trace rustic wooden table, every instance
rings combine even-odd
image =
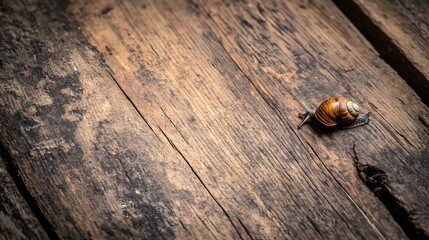
[[[424,0],[371,1],[367,0],[256,1],[152,0],[73,0],[69,2],[40,0],[5,0],[0,3],[0,80],[0,239],[82,239],[158,239],[284,239],[384,239],[429,238],[429,2]],[[348,130],[324,130],[309,124],[297,130],[299,112],[316,107],[330,95],[341,95],[358,103],[363,111],[372,113],[369,125]]]

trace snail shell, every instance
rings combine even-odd
[[[329,127],[339,125],[337,124],[342,124],[346,125],[351,123],[358,117],[360,109],[358,105],[350,101],[343,97],[339,96],[334,96],[336,97],[331,97],[326,100],[319,105],[315,112],[315,116],[318,121],[324,125]]]

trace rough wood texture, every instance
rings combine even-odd
[[[32,211],[30,207],[22,196],[6,168],[4,161],[0,156],[0,239],[47,239],[48,236]]]
[[[201,238],[220,238],[227,235],[238,239],[238,234],[246,234],[242,227],[233,225],[224,210],[200,181],[183,157],[172,147],[167,138],[157,137],[126,97],[109,74],[109,67],[103,63],[101,57],[79,32],[78,27],[65,16],[65,9],[55,3],[30,1],[22,2],[9,1],[3,6],[2,23],[2,54],[1,103],[1,139],[18,169],[19,177],[23,179],[36,203],[52,225],[55,237],[75,239],[82,238],[152,238],[161,237],[168,238],[197,236]]]
[[[4,54],[0,87],[0,139],[9,153],[32,197],[58,237],[65,238],[93,237],[136,238],[300,238],[397,239],[429,236],[428,145],[429,110],[401,78],[383,61],[336,7],[330,1],[312,1],[308,5],[298,1],[273,1],[269,3],[252,1],[73,1],[68,8],[74,21],[62,5],[28,0],[24,3],[6,3],[2,10],[2,39]],[[322,131],[309,125],[298,131],[298,112],[316,107],[326,96],[340,94],[356,101],[364,110],[373,112],[368,126],[346,131]]]
[[[92,43],[104,54],[117,80],[131,100],[154,127],[166,133],[195,169],[200,178],[210,187],[212,178],[226,180],[226,183],[217,182],[213,195],[234,195],[243,202],[250,201],[241,195],[237,183],[237,173],[233,171],[225,176],[226,170],[217,173],[204,166],[195,165],[201,161],[221,169],[235,169],[236,163],[232,159],[241,162],[240,186],[246,184],[248,178],[250,187],[265,204],[272,204],[261,190],[256,189],[252,179],[263,179],[264,174],[275,180],[263,181],[274,194],[282,189],[293,189],[297,187],[293,179],[310,174],[307,184],[300,182],[300,186],[311,191],[302,191],[302,199],[293,195],[302,190],[293,190],[281,198],[280,205],[307,199],[306,205],[312,205],[311,199],[324,199],[320,188],[314,196],[311,188],[320,184],[316,178],[322,170],[341,171],[347,167],[351,176],[355,170],[350,154],[356,141],[360,160],[388,172],[387,178],[393,183],[397,181],[421,194],[419,198],[409,197],[407,193],[392,200],[409,204],[409,211],[419,204],[423,216],[416,221],[425,220],[427,205],[421,198],[428,199],[426,188],[427,167],[423,163],[428,140],[426,126],[419,121],[419,117],[404,107],[410,104],[418,104],[423,115],[427,116],[427,108],[416,100],[415,95],[398,76],[379,60],[374,52],[369,51],[366,43],[352,31],[350,25],[330,27],[335,17],[339,26],[344,20],[333,5],[311,5],[307,8],[297,3],[281,3],[267,6],[253,2],[223,3],[165,2],[125,2],[121,4],[107,2],[73,6]],[[350,96],[374,112],[374,128],[357,129],[358,134],[352,137],[344,133],[332,136],[310,133],[299,136],[295,129],[297,112],[302,111],[302,105],[309,107],[308,102],[318,103],[323,97],[336,93]],[[355,226],[365,224],[347,210],[356,207],[340,191],[327,198],[325,203],[333,203],[337,197],[346,206],[335,205],[334,209],[344,211],[343,218],[356,219]],[[317,215],[325,215],[323,227],[318,229],[323,235],[333,231],[334,225],[329,224],[336,214],[329,215],[329,208],[314,210]],[[274,224],[296,216],[276,205],[267,207],[281,217],[270,224],[274,230]],[[414,162],[423,167],[420,172],[409,166],[401,166],[407,157],[415,158]],[[241,221],[253,232],[259,221],[250,216]],[[238,208],[225,196],[220,202],[228,212]],[[333,160],[332,170],[307,160]],[[404,171],[421,180],[402,181]],[[343,159],[349,159],[348,166],[335,167]],[[268,161],[285,167],[282,171],[275,165],[270,168]],[[358,191],[352,198],[368,197]],[[271,185],[273,181],[285,184],[278,188]],[[284,170],[290,175],[289,181],[282,176]],[[88,14],[99,8],[101,15]],[[189,134],[208,131],[211,135]],[[342,228],[339,220],[337,229],[347,229],[346,225]],[[390,140],[382,141],[380,135],[384,135]],[[278,231],[291,226],[280,225]],[[195,120],[189,125],[189,114]],[[363,204],[357,206],[372,212]],[[353,226],[353,230],[359,235],[359,228]],[[349,192],[354,193],[358,181]],[[377,68],[366,66],[369,61]],[[416,149],[416,156],[408,154]],[[211,147],[214,143],[222,149]],[[371,150],[360,154],[363,149]],[[240,150],[233,146],[243,146]],[[393,166],[392,161],[399,161]],[[245,212],[255,211],[251,208]],[[353,224],[346,220],[345,224]]]
[[[429,105],[429,1],[425,0],[383,0],[379,1],[363,0],[335,0],[337,4],[371,42],[380,53],[381,57],[393,67],[410,85],[419,95],[423,102]]]

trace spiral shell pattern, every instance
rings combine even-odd
[[[355,120],[358,115],[360,110],[358,105],[350,101],[343,97],[339,96],[334,96],[336,97],[331,97],[324,101],[319,106],[316,110],[315,115],[316,119],[324,125],[329,127],[331,126],[335,126],[339,124],[350,124]]]

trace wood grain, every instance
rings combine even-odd
[[[32,211],[30,207],[22,196],[9,173],[7,170],[4,160],[0,157],[0,232],[0,239],[48,239],[48,236],[37,218]]]
[[[341,8],[359,29],[372,43],[385,61],[393,67],[410,85],[419,95],[423,102],[429,105],[429,26],[428,18],[429,12],[429,1],[419,0],[370,1],[366,0],[353,0],[351,1],[335,1],[337,5]]]
[[[73,0],[69,6],[33,0],[21,2],[6,2],[2,8],[2,53],[0,91],[0,138],[29,193],[59,238],[136,238],[259,239],[266,238],[309,239],[332,238],[363,239],[400,239],[429,236],[428,178],[429,110],[406,83],[383,61],[331,1],[275,1],[262,3],[254,1],[95,1]],[[328,96],[338,94],[350,98],[372,113],[370,125],[346,131],[323,131],[309,125],[298,131],[298,112],[314,107]]]
[[[168,136],[177,148],[188,160],[204,183],[227,211],[237,215],[246,214],[240,220],[256,239],[269,234],[293,237],[337,236],[348,235],[356,237],[371,234],[375,237],[392,234],[397,237],[402,235],[390,218],[384,223],[386,214],[379,211],[383,208],[380,203],[368,205],[368,201],[378,202],[362,185],[356,173],[352,145],[356,142],[360,161],[382,168],[394,185],[401,171],[420,176],[402,185],[411,186],[418,192],[419,197],[399,196],[411,205],[418,204],[423,215],[427,206],[420,199],[427,199],[426,183],[427,169],[423,163],[421,150],[427,146],[427,127],[420,122],[418,117],[404,107],[408,103],[421,107],[421,114],[428,116],[427,108],[417,100],[412,90],[365,45],[369,46],[345,20],[333,5],[317,5],[307,9],[297,2],[267,6],[253,2],[210,2],[128,2],[118,3],[113,1],[83,5],[78,2],[72,7],[90,40],[104,55],[119,84],[152,126]],[[343,94],[363,104],[364,108],[374,112],[374,127],[355,130],[353,135],[345,133],[327,134],[310,131],[305,134],[294,130],[298,120],[295,115],[305,107],[314,107],[321,99],[332,94]],[[413,167],[403,166],[405,157],[411,157],[423,170],[416,171]],[[390,114],[384,114],[390,109],[386,103],[396,107]],[[255,203],[238,207],[238,203],[255,201]],[[101,15],[91,15],[95,8],[100,10]],[[407,153],[416,149],[418,153],[413,157]],[[111,11],[102,14],[107,7]],[[266,218],[255,218],[259,216],[270,216]],[[233,202],[228,196],[235,196]],[[261,232],[266,227],[269,231]]]
[[[185,159],[173,148],[165,137],[161,138],[155,134],[128,100],[109,73],[109,67],[103,63],[102,58],[80,33],[78,26],[66,18],[64,6],[54,3],[30,1],[22,2],[10,1],[3,6],[4,34],[2,39],[4,55],[0,88],[1,141],[9,152],[21,179],[26,185],[35,202],[52,225],[59,238],[159,238],[183,238],[192,236],[202,238],[220,238],[225,235],[235,238],[246,231],[233,225],[218,202],[213,198],[188,165]]]
[[[276,102],[275,110],[280,112],[281,116],[289,122],[293,121],[294,114],[289,113],[299,111],[301,105],[307,108],[315,108],[325,96],[340,94],[350,98],[363,105],[364,110],[373,112],[370,127],[357,129],[355,134],[350,131],[341,134],[328,134],[311,132],[300,136],[325,164],[335,166],[334,172],[340,170],[330,160],[344,160],[351,154],[355,160],[380,169],[389,184],[388,189],[395,197],[384,196],[375,189],[375,193],[382,199],[409,236],[427,236],[429,228],[427,199],[429,199],[427,188],[428,170],[428,143],[427,124],[421,120],[421,114],[427,116],[427,107],[420,103],[414,93],[397,74],[381,61],[362,36],[353,32],[354,28],[330,2],[322,1],[313,1],[306,5],[299,2],[293,3],[276,2],[262,5],[255,1],[242,6],[241,11],[244,21],[232,16],[237,14],[237,8],[223,8],[211,14],[216,23],[213,28],[219,29],[218,35],[239,67],[257,87],[262,85],[260,92],[268,93],[265,98],[267,102]],[[236,19],[236,25],[241,22],[243,28],[233,28],[230,19]],[[245,40],[239,36],[254,36],[254,41]],[[403,206],[408,214],[394,212]],[[277,34],[269,34],[268,40],[264,35],[268,29]],[[254,54],[239,54],[243,52],[254,52]],[[415,208],[421,209],[414,215]],[[265,52],[268,58],[261,58]],[[395,201],[400,204],[388,205]],[[294,104],[294,100],[298,100],[299,104]],[[415,198],[417,191],[420,196]],[[309,107],[308,102],[314,102]],[[413,195],[406,192],[412,191]]]

